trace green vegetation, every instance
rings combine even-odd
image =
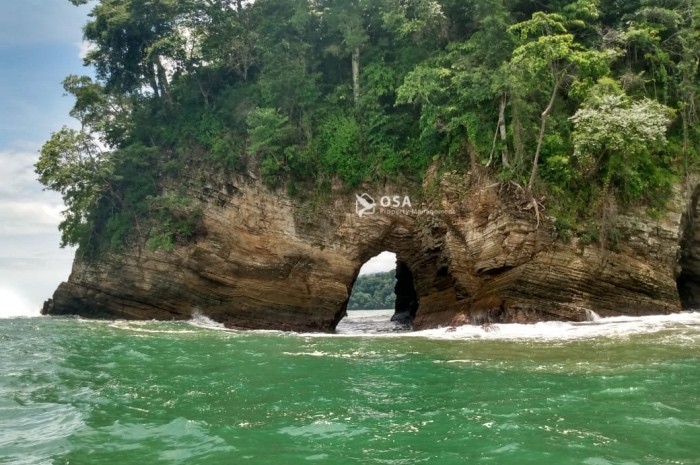
[[[395,297],[394,288],[396,284],[395,269],[385,272],[363,275],[358,276],[353,288],[348,305],[348,310],[364,310],[387,309],[393,309],[395,305]]]
[[[320,189],[339,178],[349,189],[364,181],[380,181],[387,178],[419,181],[430,164],[457,171],[488,167],[498,178],[519,184],[535,203],[544,200],[564,239],[585,231],[592,241],[609,235],[602,229],[611,213],[639,204],[657,210],[669,193],[671,184],[696,163],[700,133],[698,119],[699,3],[693,0],[544,0],[536,3],[517,0],[119,0],[96,0],[83,34],[94,45],[86,59],[96,77],[68,76],[63,86],[76,100],[71,114],[80,122],[80,130],[63,128],[50,137],[36,166],[41,183],[62,193],[68,208],[61,227],[63,244],[79,245],[81,253],[90,254],[132,242],[166,249],[201,234],[195,203],[172,189],[195,166],[255,173],[270,187],[302,193]],[[91,0],[69,0],[77,5]]]

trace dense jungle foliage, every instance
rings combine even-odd
[[[396,283],[395,270],[391,270],[386,272],[382,272],[363,275],[359,275],[353,287],[351,295],[348,304],[348,310],[364,310],[393,309],[395,306],[395,300],[396,296],[394,290]]]
[[[460,171],[486,169],[548,207],[564,237],[577,228],[595,241],[609,214],[634,205],[660,209],[672,186],[695,164],[700,138],[697,114],[700,5],[696,0],[213,0],[95,0],[83,35],[92,46],[85,60],[93,76],[67,76],[65,90],[76,99],[72,113],[81,129],[62,128],[45,143],[36,169],[42,184],[63,194],[67,208],[61,228],[63,245],[79,245],[81,253],[93,253],[147,237],[149,246],[168,249],[197,235],[198,210],[184,192],[163,191],[163,180],[178,178],[192,160],[261,177],[272,188],[288,189],[292,194],[325,189],[338,178],[350,189],[364,181],[391,179],[419,182],[429,165]],[[83,5],[91,0],[69,0]]]

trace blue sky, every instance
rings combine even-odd
[[[73,251],[59,248],[59,235],[57,226],[60,221],[61,199],[57,194],[43,191],[33,171],[33,165],[38,157],[38,150],[51,133],[66,125],[75,124],[68,115],[72,102],[70,98],[63,96],[61,82],[67,74],[86,74],[90,71],[83,67],[80,53],[82,49],[82,26],[87,20],[90,6],[75,7],[67,0],[0,0],[0,317],[19,313],[24,314],[37,313],[43,301],[50,296],[57,285],[68,277]]]
[[[73,103],[71,98],[65,96],[60,83],[68,74],[90,74],[90,70],[82,66],[81,51],[85,50],[81,32],[91,6],[74,7],[68,0],[0,0],[0,317],[37,314],[44,300],[50,297],[58,284],[69,277],[74,250],[59,248],[58,226],[63,205],[57,193],[43,191],[36,179],[33,166],[38,157],[38,150],[51,133],[66,125],[77,124],[67,115]],[[384,253],[363,266],[362,274],[394,268],[394,254]]]

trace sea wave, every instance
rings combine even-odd
[[[119,320],[103,321],[76,318],[80,322],[105,324],[113,328],[146,333],[171,333],[175,334],[193,332],[193,327],[208,330],[224,331],[233,334],[251,333],[260,334],[276,334],[309,338],[354,338],[359,337],[382,338],[421,338],[437,340],[533,340],[568,341],[598,338],[627,338],[639,335],[659,333],[660,338],[666,338],[669,342],[687,344],[700,344],[700,311],[688,311],[667,315],[603,317],[581,322],[570,322],[552,321],[529,324],[501,324],[449,326],[432,329],[411,331],[404,326],[390,321],[391,312],[378,312],[351,313],[343,319],[334,333],[324,333],[290,332],[274,330],[263,330],[245,331],[230,329],[199,312],[195,312],[190,320],[183,322],[172,322]]]
[[[187,321],[190,324],[197,327],[209,329],[214,329],[218,330],[227,329],[222,323],[217,322],[203,314],[200,310],[195,310],[192,315],[191,319]]]
[[[638,334],[649,334],[671,329],[689,329],[700,334],[700,313],[692,312],[686,312],[677,314],[634,317],[625,316],[600,318],[594,321],[578,322],[562,322],[554,321],[531,324],[493,324],[486,326],[477,326],[469,325],[419,331],[409,334],[413,336],[427,337],[435,339],[556,339],[560,340],[583,339],[602,337],[626,337]]]
[[[380,324],[379,331],[372,331],[372,325],[368,322],[346,326],[343,331],[333,335],[323,334],[304,333],[303,337],[354,337],[363,336],[389,338],[404,337],[414,337],[443,340],[559,340],[563,341],[606,337],[611,338],[624,338],[639,334],[649,334],[669,330],[685,329],[681,334],[674,333],[674,337],[690,338],[687,342],[700,342],[700,312],[682,312],[677,314],[633,317],[629,316],[605,317],[583,322],[569,322],[553,321],[530,324],[501,324],[452,326],[426,330],[402,332],[387,332],[385,322]],[[378,317],[355,317],[359,319],[366,318],[376,320]],[[352,328],[357,328],[360,330],[353,333]]]
[[[0,319],[24,317],[34,317],[39,316],[40,312],[38,305],[35,305],[25,297],[8,288],[0,287]]]

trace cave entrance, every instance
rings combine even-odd
[[[677,287],[682,308],[688,310],[700,310],[700,206],[698,200],[700,196],[700,186],[698,186],[693,193],[689,207],[682,217],[681,228],[680,254],[677,268],[678,272],[676,279]]]
[[[341,320],[335,331],[342,333],[365,332],[385,332],[409,329],[418,308],[418,300],[414,285],[413,276],[408,266],[392,252],[385,251],[367,260],[362,266],[353,285],[348,303],[346,317]]]

